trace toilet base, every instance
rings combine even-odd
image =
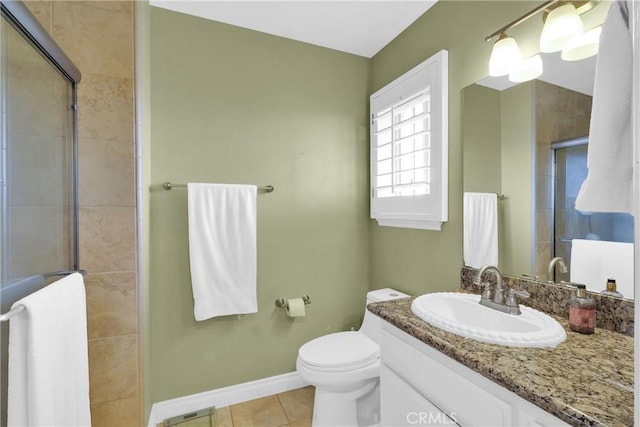
[[[351,426],[355,427],[374,426],[379,425],[379,378],[369,380],[362,386],[356,390],[345,392],[338,392],[334,390],[328,390],[321,387],[316,387],[315,394],[312,427],[322,427]],[[361,404],[365,405],[367,414],[359,416],[358,408]]]

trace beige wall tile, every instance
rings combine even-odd
[[[79,215],[80,231],[80,267],[91,273],[127,271],[135,271],[136,266],[135,237],[135,208],[87,208],[81,207]]]
[[[79,135],[80,139],[86,139],[116,141],[128,143],[134,140],[134,103],[133,80],[94,74],[86,73],[78,87],[78,97]]]
[[[132,1],[123,1],[109,0],[103,1],[92,0],[88,1],[83,1],[82,3],[87,6],[110,11],[115,12],[120,12],[128,14],[133,14],[134,7]]]
[[[58,270],[68,262],[68,248],[62,243],[67,241],[69,223],[59,208],[33,207],[13,207],[9,209],[10,230],[7,254],[8,258],[8,275],[13,278],[22,277],[38,273],[42,274]]]
[[[135,273],[120,273],[86,274],[85,280],[87,299],[88,325],[88,335],[90,339],[132,334],[137,333],[137,310],[136,277]]]
[[[132,142],[123,143],[115,141],[91,140],[82,139],[79,143],[79,200],[81,206],[90,207],[110,206],[115,207],[128,207],[135,206],[135,159],[134,146]]]
[[[95,73],[131,79],[134,77],[133,56],[133,16],[130,7],[119,10],[108,6],[107,2],[102,2],[98,5],[91,6],[91,2],[69,1],[55,1],[53,5],[53,36],[62,48],[83,73]]]
[[[90,391],[92,404],[102,403],[122,399],[136,397],[138,381],[138,347],[136,334],[124,336],[89,340]]]
[[[91,407],[92,427],[135,427],[139,425],[138,402],[137,396],[132,398],[122,399],[104,403],[92,404]]]
[[[47,32],[50,34],[52,33],[52,0],[27,0],[23,2],[25,5]]]

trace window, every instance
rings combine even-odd
[[[447,210],[448,100],[447,51],[442,50],[375,93],[370,97],[371,119],[371,217],[377,219],[378,225],[433,230],[440,230],[443,222],[447,222]]]

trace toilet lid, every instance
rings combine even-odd
[[[374,362],[379,358],[379,346],[365,335],[356,331],[334,333],[319,337],[308,342],[300,347],[298,355],[303,363],[320,368],[329,368],[356,369],[369,365]]]

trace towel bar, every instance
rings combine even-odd
[[[8,321],[10,319],[19,313],[25,310],[25,307],[22,305],[18,305],[6,313],[2,315],[0,315],[0,322]]]
[[[187,188],[187,184],[176,184],[169,182],[164,182],[161,186],[166,190],[170,190],[174,188]],[[258,190],[264,191],[268,193],[275,191],[275,187],[271,185],[268,185],[264,186],[258,186]]]

